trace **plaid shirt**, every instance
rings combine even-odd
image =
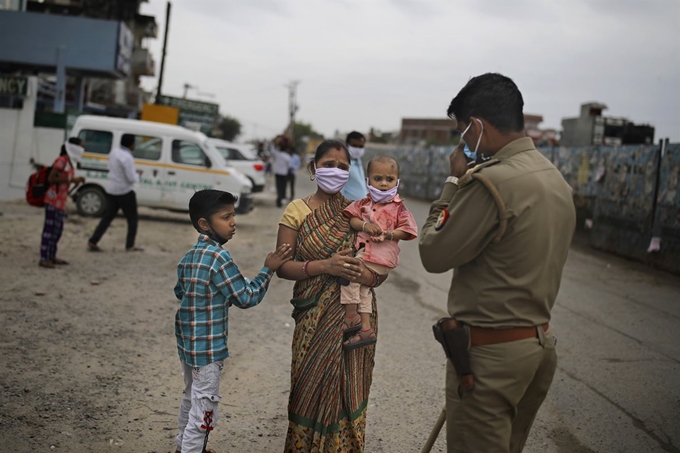
[[[273,272],[265,266],[251,283],[241,273],[228,252],[206,235],[200,235],[197,242],[182,259],[177,266],[178,280],[174,290],[181,303],[175,318],[175,331],[180,359],[192,367],[201,367],[229,356],[227,347],[228,329],[228,308],[233,304],[240,308],[250,308],[260,303],[264,297]]]

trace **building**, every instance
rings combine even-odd
[[[401,129],[398,140],[401,144],[418,145],[445,145],[457,143],[457,138],[461,134],[456,128],[456,122],[449,119],[432,119],[402,118]]]
[[[155,63],[145,44],[145,40],[157,37],[157,27],[154,17],[138,14],[141,0],[0,0],[0,28],[4,30],[10,46],[0,50],[0,74],[39,76],[36,114],[55,112],[61,114],[67,112],[104,114],[112,116],[137,117],[144,102],[148,101],[151,93],[144,93],[140,87],[140,77],[155,75]]]
[[[563,118],[562,123],[562,130],[560,144],[564,146],[606,145],[645,144],[651,144],[654,140],[654,127],[647,125],[637,125],[622,117],[605,117],[601,113],[608,108],[605,104],[596,102],[589,102],[581,105],[581,112],[578,118]]]
[[[557,131],[554,129],[540,129],[539,124],[544,121],[542,115],[530,114],[524,114],[524,120],[525,132],[534,142],[536,146],[555,145],[557,144]]]

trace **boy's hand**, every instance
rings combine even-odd
[[[373,236],[370,238],[372,242],[376,242],[377,243],[386,241],[385,240],[385,238],[386,234],[384,233],[379,234],[381,235]]]
[[[268,254],[263,265],[275,272],[286,262],[292,259],[292,249],[289,244],[283,244],[276,250]]]
[[[371,223],[367,223],[364,228],[364,231],[370,236],[378,236],[383,234],[382,228],[379,226],[375,224]]]

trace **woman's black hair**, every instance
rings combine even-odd
[[[74,144],[79,146],[83,146],[83,140],[77,137],[71,137],[68,139],[68,143]],[[65,144],[62,144],[60,154],[60,156],[68,154],[66,149]]]
[[[235,204],[238,198],[229,192],[211,189],[203,189],[194,193],[189,202],[189,212],[190,218],[195,229],[200,233],[206,233],[199,228],[198,221],[202,218],[209,220],[211,216],[224,207]]]

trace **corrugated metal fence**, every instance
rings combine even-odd
[[[548,147],[539,149],[559,170],[574,190],[574,200],[579,220],[579,228],[589,229],[590,243],[596,248],[645,262],[675,273],[680,273],[680,192],[678,186],[680,167],[680,143],[659,145],[629,146]],[[400,192],[405,196],[433,200],[439,197],[445,179],[449,174],[449,156],[454,147],[413,148],[403,147],[374,149],[368,145],[364,162],[379,154],[391,154],[401,163],[401,181]],[[661,249],[655,252],[648,252],[652,237],[661,237]]]

